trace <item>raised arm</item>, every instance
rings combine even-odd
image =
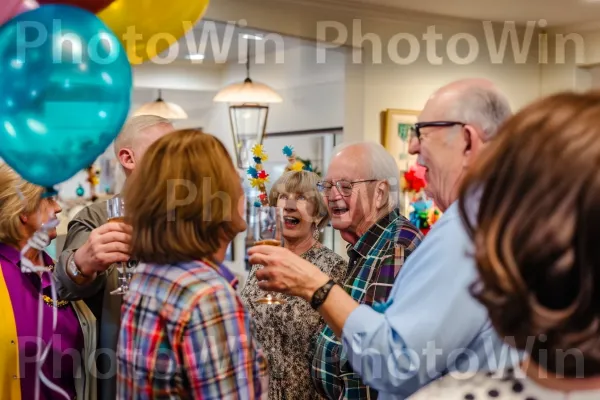
[[[106,283],[106,272],[113,263],[129,260],[129,255],[130,227],[124,224],[116,223],[105,224],[105,215],[98,210],[99,206],[95,204],[82,210],[69,224],[64,248],[57,261],[54,273],[54,278],[60,298],[67,300],[76,300],[88,298],[96,294],[103,289]]]

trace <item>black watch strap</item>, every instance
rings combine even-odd
[[[329,294],[331,290],[335,285],[335,283],[333,280],[329,280],[325,285],[316,290],[311,299],[310,303],[312,308],[316,310],[324,303]]]

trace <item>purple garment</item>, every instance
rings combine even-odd
[[[36,341],[37,335],[38,307],[40,279],[37,274],[24,274],[19,270],[20,252],[14,248],[0,243],[0,263],[11,301],[16,324],[18,339],[21,382],[21,396],[23,400],[34,399],[36,378],[35,360],[37,349]],[[82,363],[84,338],[77,316],[70,304],[58,309],[57,329],[54,333],[54,338],[52,347],[42,369],[45,376],[68,393],[72,399],[76,398],[74,375],[75,363]],[[53,306],[43,303],[43,316],[44,324],[42,334],[42,339],[45,346],[52,337]],[[40,382],[40,400],[49,400],[57,397],[57,394]],[[51,297],[49,274],[44,274],[41,281],[43,293]],[[53,265],[52,259],[44,252],[44,262],[46,266]]]

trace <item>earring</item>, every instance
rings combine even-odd
[[[320,237],[320,233],[318,228],[315,224],[315,226],[313,230],[313,238],[318,241]]]

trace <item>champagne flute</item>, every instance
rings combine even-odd
[[[107,208],[108,222],[125,222],[125,205],[122,198],[118,197],[114,197],[107,201]],[[122,262],[118,264],[118,281],[120,282],[120,286],[116,289],[110,292],[111,295],[124,295],[128,290],[129,282],[132,275],[127,267],[128,263]]]
[[[255,241],[254,245],[284,246],[283,229],[284,220],[283,215],[283,208],[273,207],[259,207],[255,209],[254,217],[249,226],[251,236]],[[275,298],[272,294],[267,294],[266,296],[257,300],[259,304],[276,305],[286,303],[286,300]]]

